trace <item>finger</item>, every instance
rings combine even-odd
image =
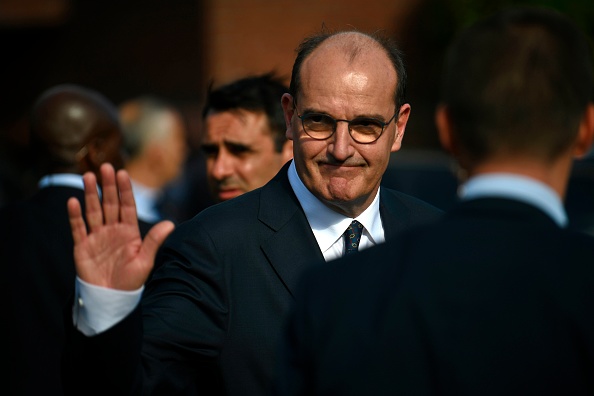
[[[83,176],[85,195],[85,206],[86,218],[90,233],[96,231],[103,223],[103,215],[97,187],[96,176],[91,172],[86,172]]]
[[[73,240],[75,245],[80,244],[86,238],[87,234],[86,226],[84,220],[82,216],[82,212],[79,200],[75,197],[71,197],[67,202],[67,207],[69,219]]]
[[[156,255],[157,251],[161,245],[174,229],[175,227],[174,223],[170,221],[161,221],[152,227],[147,234],[144,239],[141,247],[140,254],[143,255],[145,260],[150,260],[150,262],[153,262]]]
[[[115,172],[113,166],[108,163],[102,164],[100,169],[102,180],[102,191],[103,195],[102,200],[102,204],[105,224],[116,224],[119,220],[119,205],[120,207],[118,188],[115,177]]]
[[[117,172],[117,180],[120,193],[120,211],[121,221],[127,224],[134,225],[138,224],[136,208],[131,183],[129,176],[125,170],[121,170]]]

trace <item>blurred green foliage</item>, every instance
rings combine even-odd
[[[591,41],[593,41],[594,35],[594,0],[533,0],[529,1],[507,0],[445,0],[454,21],[457,30],[466,27],[478,19],[505,7],[515,5],[522,5],[543,6],[555,9],[565,14],[575,21],[583,30],[585,34],[589,36]]]
[[[413,115],[409,120],[407,130],[415,132],[407,134],[407,147],[429,147],[440,148],[433,120],[435,105],[437,104],[442,64],[448,45],[457,33],[477,20],[508,6],[526,5],[550,7],[565,14],[578,24],[590,40],[591,45],[594,49],[594,0],[429,0],[425,0],[418,3],[417,13],[403,30],[398,38],[402,44],[409,72],[408,97],[413,107]]]

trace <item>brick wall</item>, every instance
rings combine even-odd
[[[421,0],[306,0],[300,1],[276,0],[209,0],[204,3],[203,51],[205,64],[204,69],[207,76],[219,82],[223,82],[249,74],[275,70],[281,75],[289,78],[295,54],[294,50],[304,37],[319,30],[324,25],[331,29],[342,29],[352,27],[362,30],[383,30],[396,36],[407,17]]]

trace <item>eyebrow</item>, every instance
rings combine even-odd
[[[391,116],[386,119],[384,115],[377,113],[373,114],[359,114],[349,119],[353,120],[357,118],[372,118],[380,120],[385,122],[386,120],[390,118],[393,114],[389,115]],[[338,119],[338,118],[328,112],[310,108],[306,107],[300,112],[301,115],[314,113],[327,115],[333,117],[334,119]]]
[[[237,149],[244,150],[242,149],[250,150],[252,149],[252,145],[241,143],[233,142],[225,140],[224,141],[224,145],[237,150]]]
[[[223,145],[232,149],[237,150],[252,150],[252,144],[248,144],[226,140],[223,140]],[[219,144],[212,142],[202,142],[201,147],[209,149],[218,149],[219,145]]]

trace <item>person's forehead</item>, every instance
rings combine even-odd
[[[301,72],[301,84],[298,99],[307,107],[311,106],[315,109],[321,110],[321,105],[331,107],[338,106],[356,111],[360,107],[360,111],[367,112],[366,107],[377,108],[394,102],[394,95],[397,79],[394,67],[384,50],[378,47],[368,48],[353,52],[351,48],[346,48],[342,46],[333,45],[323,48],[319,48],[320,52],[315,52],[304,62]]]
[[[206,118],[206,127],[205,140],[216,141],[230,141],[238,143],[251,144],[258,142],[269,140],[273,140],[266,114],[262,112],[253,112],[245,110],[235,111],[225,111],[208,114]]]

